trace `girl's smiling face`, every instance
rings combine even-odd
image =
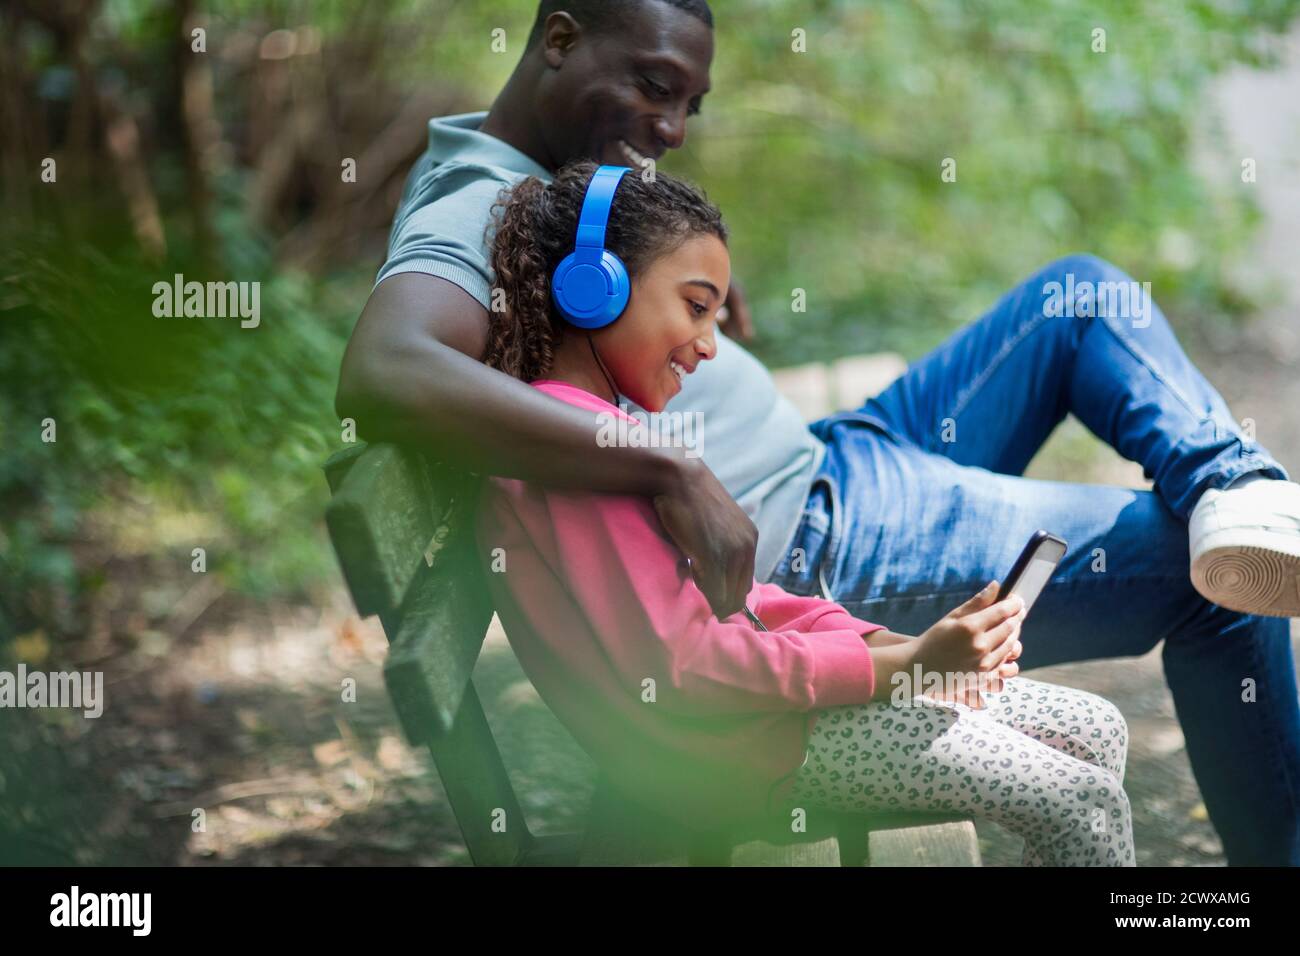
[[[716,353],[715,331],[717,310],[722,306],[730,280],[730,257],[725,243],[713,234],[692,235],[672,251],[655,259],[633,279],[628,307],[614,324],[591,334],[600,357],[621,392],[648,412],[660,412],[681,389],[684,376],[693,372],[700,361],[710,360]]]

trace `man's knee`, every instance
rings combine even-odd
[[[1073,253],[1052,261],[1042,270],[1043,274],[1064,283],[1067,276],[1072,276],[1075,287],[1082,282],[1096,283],[1101,282],[1131,281],[1131,277],[1122,269],[1109,261],[1090,253]]]

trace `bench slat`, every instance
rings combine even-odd
[[[491,605],[479,566],[473,523],[477,487],[472,476],[435,468],[422,455],[382,443],[368,448],[343,451],[330,459],[325,470],[336,492],[327,512],[327,521],[339,560],[360,614],[379,614],[390,643],[384,678],[408,739],[418,744],[450,732],[491,620]]]
[[[832,836],[820,840],[776,845],[763,841],[752,841],[736,846],[731,854],[731,867],[771,866],[788,867],[840,867],[841,863],[839,840]]]
[[[367,443],[357,443],[334,453],[325,461],[324,470],[332,494],[336,492],[354,463],[362,456],[368,447]]]
[[[430,736],[425,742],[432,757],[472,860],[476,866],[522,864],[534,847],[535,839],[528,828],[525,815],[517,800],[476,692],[471,684],[467,687],[450,734],[436,738]]]
[[[972,822],[966,821],[870,832],[869,840],[868,863],[873,867],[908,866],[981,866],[981,861],[976,833]]]
[[[383,444],[340,451],[327,462],[326,475],[335,494],[327,511],[327,525],[348,585],[361,615],[379,614],[390,645],[383,676],[407,740],[428,747],[475,865],[508,865],[526,862],[530,854],[562,858],[559,843],[539,848],[527,825],[471,679],[491,618],[492,608],[478,558],[473,522],[478,486],[474,476],[433,465],[420,454]]]
[[[455,579],[443,568],[420,567],[412,583],[409,597],[398,615],[396,627],[390,631],[390,616],[383,617],[386,632],[393,635],[384,669],[385,680],[407,738],[416,744],[449,733],[465,696],[492,617],[492,609],[477,568],[470,563],[477,560],[470,541],[464,539],[470,530],[464,527],[449,531],[444,561],[463,570]]]
[[[353,459],[336,465],[336,472],[346,469],[326,513],[326,521],[347,582],[360,615],[387,614],[398,608],[449,503],[449,493],[432,485],[426,463],[415,453],[386,443],[366,448]]]

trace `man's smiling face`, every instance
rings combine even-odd
[[[578,30],[564,46],[548,46],[542,51],[549,69],[539,90],[539,109],[547,121],[543,134],[555,167],[577,159],[591,159],[601,163],[641,168],[643,158],[657,160],[669,149],[679,148],[685,142],[687,118],[699,112],[701,101],[710,88],[709,70],[713,54],[713,30],[701,20],[667,3],[647,2],[632,9],[626,23],[616,31],[590,32]]]

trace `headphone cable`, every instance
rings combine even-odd
[[[607,371],[595,348],[593,339],[588,331],[586,336],[594,358],[597,364],[610,387],[613,398],[611,403],[617,407],[619,403],[618,398],[619,393],[611,377]]]

